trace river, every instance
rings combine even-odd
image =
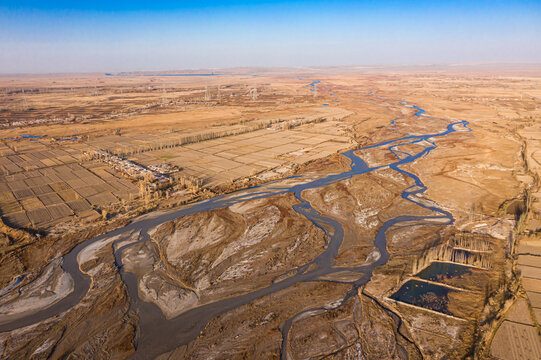
[[[301,282],[310,281],[329,274],[345,270],[359,271],[359,280],[351,281],[351,289],[338,307],[361,286],[370,280],[373,270],[387,262],[389,257],[386,245],[386,231],[395,226],[409,226],[433,223],[442,226],[452,224],[454,220],[450,213],[438,207],[416,200],[416,195],[424,192],[426,187],[417,175],[402,169],[401,167],[427,155],[437,147],[432,140],[460,130],[470,132],[467,121],[449,119],[449,125],[440,132],[418,135],[407,134],[399,138],[348,151],[342,154],[351,160],[351,170],[314,179],[296,176],[294,184],[288,184],[291,178],[217,197],[151,217],[145,216],[135,220],[125,227],[82,242],[65,255],[61,267],[74,278],[74,290],[66,297],[49,307],[17,320],[0,325],[0,333],[33,324],[65,312],[80,302],[90,287],[90,277],[80,271],[77,259],[79,252],[94,242],[117,235],[140,232],[139,241],[150,241],[148,231],[159,225],[182,216],[226,207],[252,199],[264,198],[280,194],[293,193],[300,203],[293,206],[294,210],[328,233],[329,240],[327,248],[311,262],[291,271],[294,275],[273,282],[266,287],[243,295],[221,300],[191,309],[170,320],[166,319],[159,308],[153,303],[141,301],[138,296],[136,276],[123,270],[121,254],[130,244],[116,250],[114,254],[121,276],[128,290],[131,307],[140,317],[135,341],[136,351],[131,357],[135,359],[148,359],[194,340],[210,321],[217,316],[261,297],[284,289]],[[377,230],[374,242],[379,254],[374,262],[360,266],[345,268],[335,266],[334,259],[338,254],[343,239],[344,231],[341,224],[335,220],[324,216],[312,207],[302,196],[303,191],[323,187],[384,168],[389,168],[412,179],[415,184],[402,191],[401,197],[434,213],[429,216],[400,215],[387,221]],[[356,150],[376,148],[394,153],[396,160],[386,165],[370,167],[357,155]],[[289,329],[301,313],[289,319],[281,327],[283,338],[281,359],[287,359],[287,342]],[[410,105],[402,99],[398,104],[417,110],[413,115],[419,119],[429,118],[420,107]],[[412,154],[397,149],[408,144],[420,144],[420,151]],[[128,234],[114,241],[118,243],[126,239]],[[314,81],[308,86],[315,87],[320,81]],[[395,118],[390,126],[395,127]],[[371,92],[373,96],[381,97]]]

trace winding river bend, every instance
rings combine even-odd
[[[210,321],[219,315],[262,297],[284,289],[301,282],[313,281],[325,275],[345,270],[359,271],[359,280],[351,281],[351,289],[343,300],[335,306],[340,306],[361,286],[370,280],[373,270],[387,262],[390,256],[386,248],[386,233],[391,227],[427,224],[450,225],[454,220],[452,215],[431,202],[420,200],[415,196],[424,192],[426,187],[418,176],[400,167],[427,155],[438,146],[432,140],[457,131],[470,131],[467,121],[462,120],[438,118],[449,122],[446,128],[440,132],[418,135],[407,134],[399,138],[348,151],[342,154],[351,160],[351,170],[314,179],[299,177],[291,184],[291,178],[217,197],[152,217],[144,216],[124,227],[85,241],[73,248],[71,252],[64,256],[62,267],[73,279],[74,289],[70,294],[51,306],[28,316],[0,325],[0,333],[33,324],[63,313],[79,303],[90,288],[91,278],[80,271],[77,256],[85,248],[93,243],[113,236],[124,235],[114,242],[119,243],[135,232],[140,232],[138,242],[150,240],[149,231],[159,225],[183,216],[226,207],[249,200],[264,198],[291,192],[300,202],[292,207],[297,212],[325,231],[329,239],[327,248],[311,262],[289,272],[291,276],[277,278],[268,286],[244,295],[228,298],[191,309],[174,318],[167,320],[155,304],[141,301],[138,296],[138,278],[122,268],[122,252],[134,243],[121,247],[113,253],[122,278],[128,290],[131,307],[140,318],[135,342],[136,350],[132,357],[137,360],[151,358],[194,340]],[[344,234],[343,226],[334,219],[324,216],[316,210],[302,196],[303,191],[323,187],[384,168],[389,168],[412,179],[415,183],[402,191],[402,198],[432,212],[430,216],[401,215],[386,221],[377,231],[374,242],[379,253],[372,262],[356,267],[337,267],[334,260],[341,246]],[[357,155],[356,151],[373,148],[391,152],[397,160],[385,165],[370,167]],[[318,309],[310,309],[294,316],[281,325],[283,339],[281,355],[283,360],[287,358],[287,341],[290,327],[301,314]],[[429,118],[423,109],[401,100],[398,104],[416,110],[414,116],[420,119]],[[400,147],[411,144],[419,145],[420,150],[415,153],[401,151]],[[390,128],[394,127],[397,118],[391,122]],[[320,82],[312,82],[311,87]]]

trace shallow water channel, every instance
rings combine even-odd
[[[140,316],[135,344],[137,349],[132,358],[142,359],[151,358],[194,340],[210,321],[221,314],[248,303],[263,296],[271,294],[301,282],[310,281],[329,274],[345,270],[359,271],[359,280],[351,281],[351,290],[343,301],[355,293],[358,287],[368,282],[374,269],[386,263],[390,257],[386,247],[386,231],[393,226],[411,226],[433,222],[443,226],[455,221],[450,213],[437,207],[416,201],[415,195],[425,192],[426,188],[418,176],[399,167],[427,155],[436,148],[434,139],[458,131],[469,131],[467,121],[450,119],[448,126],[440,132],[417,135],[408,134],[399,138],[342,153],[351,160],[351,170],[314,179],[299,177],[276,182],[203,201],[152,217],[145,216],[124,227],[81,243],[63,258],[62,268],[73,277],[74,291],[52,306],[20,319],[0,325],[0,332],[8,331],[39,322],[53,316],[58,316],[80,302],[90,287],[90,277],[80,271],[77,259],[79,252],[94,242],[117,235],[140,232],[139,241],[150,240],[148,233],[154,227],[182,216],[226,207],[249,200],[269,197],[286,193],[293,193],[300,203],[293,206],[294,210],[301,214],[326,232],[329,239],[327,248],[311,262],[291,271],[291,276],[278,278],[268,286],[247,294],[218,301],[194,308],[168,321],[155,304],[141,301],[137,293],[138,280],[136,276],[123,270],[121,260],[122,251],[133,244],[126,245],[115,251],[115,258],[123,280],[127,287],[132,309]],[[344,231],[340,223],[319,213],[302,196],[303,191],[326,186],[383,168],[389,168],[412,178],[415,184],[403,190],[401,197],[419,206],[430,210],[435,214],[428,216],[401,215],[386,221],[378,230],[373,242],[380,253],[374,262],[362,266],[345,268],[336,267],[334,259],[337,255],[343,239]],[[369,167],[354,151],[377,147],[383,151],[391,151],[396,157],[395,161],[384,166]],[[298,314],[281,325],[283,337],[282,358],[286,359],[288,331]],[[406,106],[417,111],[414,115],[421,120],[426,117],[425,110],[402,101],[396,106]],[[408,144],[418,144],[420,149],[417,153],[402,152],[397,148]],[[314,86],[320,82],[314,82],[309,86]],[[125,240],[125,236],[114,242]]]

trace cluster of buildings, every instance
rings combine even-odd
[[[169,180],[169,176],[167,174],[174,170],[158,165],[153,165],[148,168],[146,167],[131,161],[109,153],[103,150],[96,150],[89,154],[91,158],[107,163],[114,169],[123,173],[130,177],[137,179],[144,179],[154,181],[164,182]]]
[[[16,121],[9,123],[4,123],[0,124],[0,127],[18,127],[31,125],[40,124],[50,123],[63,122],[69,119],[67,118],[54,118],[48,119],[42,118],[44,119],[26,120],[22,120]]]
[[[160,164],[158,165],[149,165],[148,168],[149,169],[155,173],[159,173],[160,174],[165,175],[181,170],[177,167],[169,164]]]

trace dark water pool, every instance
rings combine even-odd
[[[450,315],[454,315],[448,310],[448,305],[449,301],[448,294],[455,291],[446,287],[433,284],[416,280],[410,280],[403,285],[396,293],[391,296],[392,299],[439,312]]]
[[[457,278],[461,277],[465,275],[471,275],[472,271],[470,267],[454,263],[437,262],[433,262],[432,264],[417,274],[417,278],[418,277],[422,279],[434,281],[441,281],[445,279]]]

